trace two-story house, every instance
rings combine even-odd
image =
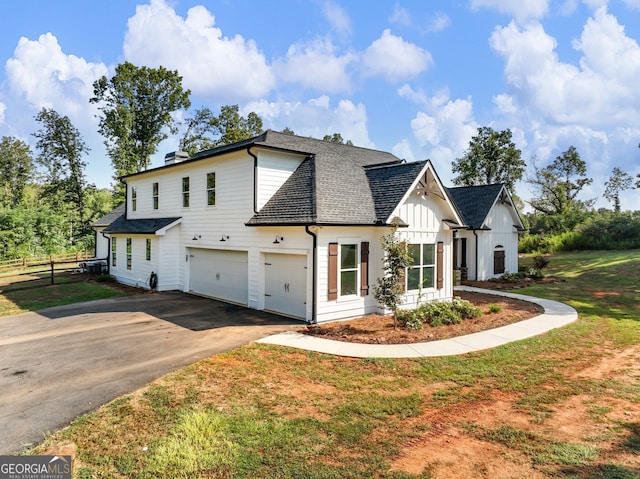
[[[97,239],[109,245],[100,247],[108,251],[110,274],[123,283],[161,290],[180,290],[315,322],[350,318],[381,311],[373,293],[374,284],[383,273],[383,251],[379,241],[398,223],[397,236],[408,243],[414,262],[405,275],[405,308],[427,301],[448,300],[453,297],[454,231],[466,225],[430,161],[408,163],[389,153],[269,131],[244,141],[198,153],[191,157],[171,156],[163,166],[124,177],[126,199],[122,215],[107,225],[99,224]]]

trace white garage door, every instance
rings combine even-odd
[[[189,290],[196,293],[240,304],[247,305],[248,297],[248,261],[246,252],[220,250],[190,249],[190,283]]]
[[[306,319],[307,273],[307,257],[303,255],[279,254],[265,254],[265,309],[271,311],[302,319]]]

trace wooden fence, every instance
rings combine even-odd
[[[0,260],[0,272],[25,270],[29,268],[54,264],[59,263],[77,263],[89,259],[93,257],[93,253],[85,251],[61,255],[41,256],[37,256],[25,258],[6,260]]]

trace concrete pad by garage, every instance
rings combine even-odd
[[[19,452],[24,446],[42,441],[49,433],[67,425],[71,420],[123,394],[130,392],[171,371],[212,355],[238,347],[271,334],[304,327],[304,322],[178,292],[151,293],[76,304],[0,318],[0,455]]]

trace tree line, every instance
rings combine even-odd
[[[189,111],[191,91],[182,87],[182,78],[175,69],[140,67],[127,62],[117,66],[112,77],[103,76],[93,83],[93,95],[87,102],[96,105],[99,113],[98,131],[102,136],[113,171],[112,189],[100,189],[87,182],[85,157],[90,152],[79,131],[67,116],[45,107],[34,117],[39,128],[32,134],[35,139],[35,155],[28,143],[13,137],[2,137],[0,143],[0,258],[12,258],[93,248],[94,238],[90,224],[124,200],[125,191],[120,177],[146,170],[163,140],[182,131],[179,148],[190,154],[243,140],[263,133],[262,119],[253,111],[243,118],[237,105],[222,106],[218,115],[205,106],[193,110],[180,125],[175,118],[176,111]],[[586,165],[575,148],[571,146],[547,166],[539,169],[534,159],[533,172],[526,177],[537,193],[529,203],[534,211],[524,218],[532,234],[542,238],[574,231],[580,226],[601,219],[592,208],[595,200],[580,200],[578,196],[593,180],[588,177]],[[455,185],[472,185],[504,183],[516,201],[522,204],[515,191],[515,184],[524,178],[526,165],[513,141],[511,130],[495,131],[489,127],[480,127],[463,156],[452,163]],[[615,220],[620,222],[620,194],[627,189],[640,188],[640,175],[636,178],[616,167],[607,183],[604,197],[613,204]],[[351,140],[345,141],[340,133],[325,136],[322,140],[351,145]],[[294,134],[288,126],[282,132]]]

